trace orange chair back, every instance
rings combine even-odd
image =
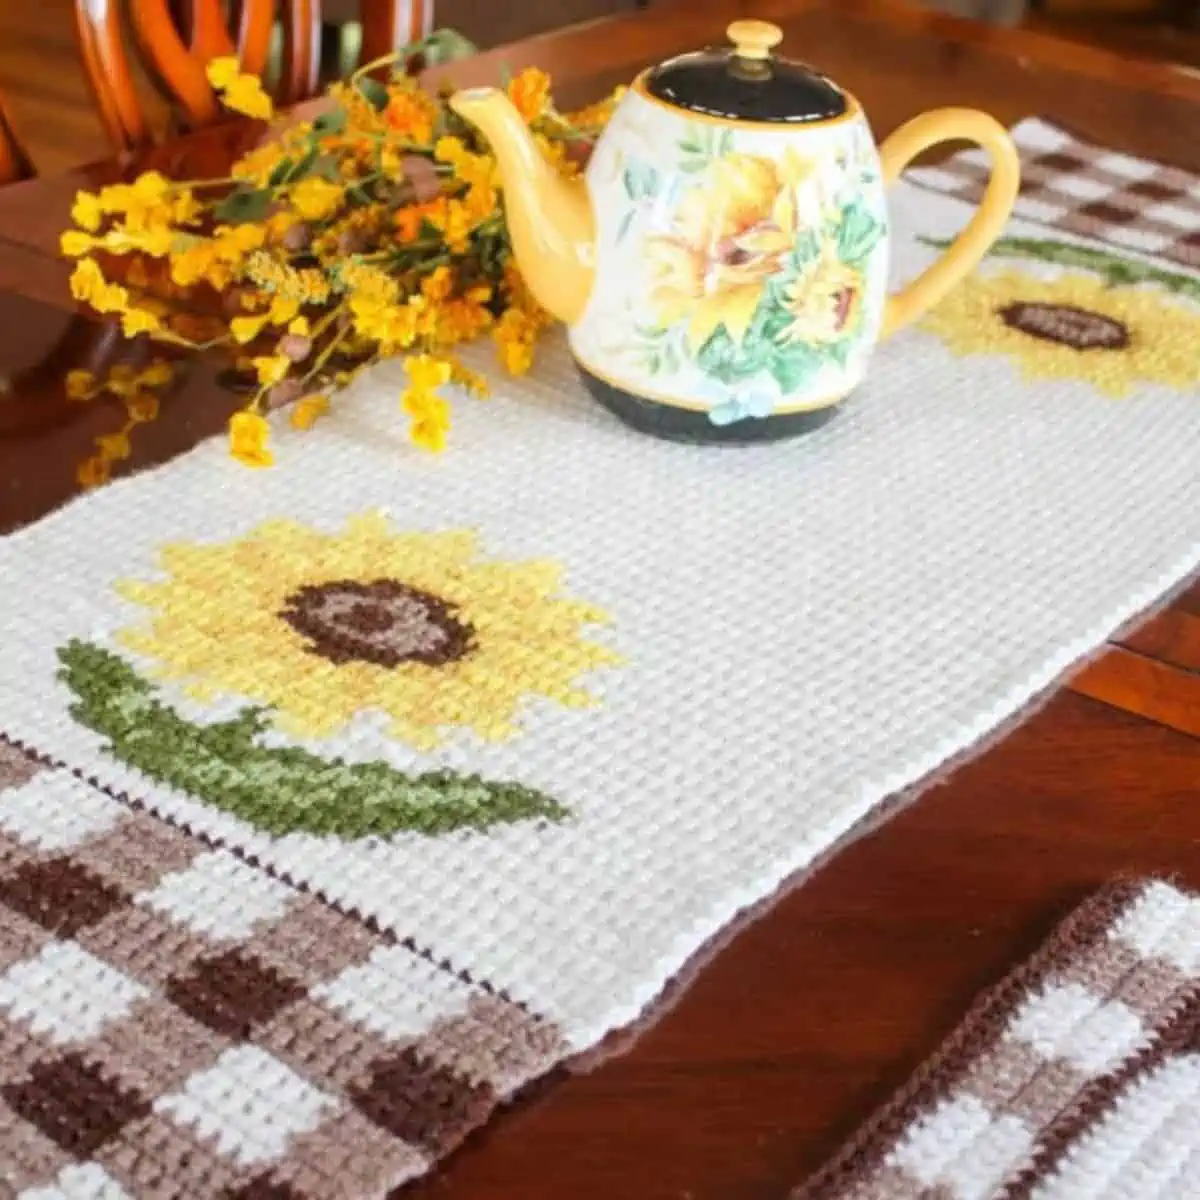
[[[231,30],[222,0],[189,0],[189,20],[181,20],[170,0],[75,0],[78,33],[86,69],[105,125],[118,151],[130,151],[146,145],[152,138],[150,124],[135,86],[126,28],[131,29],[146,69],[172,106],[182,125],[193,129],[221,120],[223,113],[204,70],[213,58],[237,54],[244,70],[261,75],[267,67],[276,12],[276,0],[240,0],[236,29]],[[281,0],[285,56],[278,99],[288,104],[315,94],[319,88],[320,0]]]
[[[360,0],[360,15],[362,26],[361,60],[366,63],[386,55],[396,48],[421,40],[433,31],[435,0]]]
[[[211,59],[236,53],[244,70],[261,75],[267,68],[277,8],[283,30],[283,62],[276,100],[290,105],[318,94],[320,87],[321,0],[242,0],[234,7],[237,27],[233,29],[222,0],[92,0],[75,0],[78,32],[84,61],[104,123],[118,152],[134,151],[151,141],[151,126],[136,88],[126,29],[131,29],[144,64],[185,128],[201,127],[221,119],[223,113],[204,71]],[[360,0],[363,61],[373,60],[427,35],[433,28],[434,0]],[[188,18],[180,18],[180,8],[187,8]]]

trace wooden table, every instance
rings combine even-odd
[[[931,1051],[975,994],[1025,955],[1086,892],[1118,872],[1163,872],[1200,887],[1200,586],[1194,585],[1148,623],[1115,643],[1014,732],[870,836],[864,836],[732,939],[637,1042],[598,1067],[548,1081],[406,1196],[466,1200],[742,1200],[779,1198],[822,1160]],[[720,36],[734,14],[762,16],[785,26],[788,50],[822,65],[861,96],[880,136],[921,109],[944,103],[978,104],[1008,121],[1040,113],[1103,142],[1200,170],[1200,79],[1026,33],[964,25],[945,17],[888,9],[870,0],[667,6],[522,43],[455,69],[462,83],[495,78],[501,68],[537,63],[552,70],[564,103],[588,100],[657,58]],[[103,350],[90,324],[75,322],[52,365],[18,379],[13,370],[36,363],[71,320],[56,242],[79,176],[10,187],[0,200],[0,355],[12,388],[0,401],[0,530],[34,518],[70,494],[74,466],[115,411],[65,402],[59,381],[65,367]],[[138,442],[138,465],[167,458],[220,424],[234,402],[203,369]],[[219,168],[249,135],[236,127],[171,145],[157,156],[156,164],[187,172]],[[92,179],[114,174],[111,164],[85,172]]]

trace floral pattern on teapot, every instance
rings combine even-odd
[[[570,332],[572,350],[587,370],[630,392],[685,408],[706,409],[715,423],[834,404],[859,382],[878,334],[887,283],[887,225],[879,161],[867,124],[856,108],[841,119],[804,127],[725,122],[670,108],[634,90],[626,94],[588,168],[587,179],[596,220],[596,278],[586,310]]]

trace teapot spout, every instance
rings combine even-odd
[[[536,300],[555,317],[571,325],[581,316],[593,287],[595,220],[584,180],[565,178],[546,160],[507,94],[496,88],[474,88],[457,92],[448,102],[456,113],[477,127],[490,144],[497,161],[503,185],[505,216],[517,265]]]

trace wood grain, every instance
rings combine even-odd
[[[45,175],[109,153],[106,129],[95,105],[76,42],[74,0],[41,0],[37,3],[0,3],[0,88],[7,94],[14,121],[38,170]]]
[[[1122,638],[1122,644],[1139,653],[1194,672],[1200,672],[1200,617],[1188,611],[1173,609],[1153,617],[1138,629]]]
[[[403,1192],[407,1200],[779,1200],[934,1048],[976,993],[1030,951],[1086,892],[1119,872],[1162,873],[1200,887],[1200,740],[1196,645],[1200,582],[1082,673],[1021,727],[831,861],[731,940],[633,1046],[586,1074],[560,1076],[493,1123],[437,1173]],[[502,58],[514,69],[532,62],[551,67],[567,102],[588,100],[661,56],[719,36],[733,15],[766,15],[785,24],[789,48],[818,62],[857,91],[881,136],[920,109],[943,103],[981,104],[1009,121],[1037,112],[1120,148],[1200,168],[1200,81],[1018,32],[980,29],[863,0],[834,5],[700,1],[533,40],[454,69],[462,83],[498,77]],[[115,177],[112,163],[0,192],[0,337],[0,363],[12,386],[0,409],[0,529],[29,521],[70,496],[74,463],[118,411],[68,403],[40,361],[66,343],[80,359],[106,350],[73,324],[56,243],[74,189],[81,181]],[[215,385],[211,364],[200,361],[137,444],[136,466],[162,461],[219,425],[237,399]],[[177,172],[216,171],[250,134],[226,127],[174,143],[145,159]]]
[[[1071,690],[1148,718],[1200,739],[1200,675],[1122,647],[1115,647],[1082,670],[1070,683]]]
[[[1056,4],[1049,5],[1048,11],[1028,14],[1025,27],[1049,32],[1057,36],[1098,45],[1134,57],[1170,61],[1193,69],[1200,68],[1200,7],[1194,6],[1193,0],[1169,0],[1147,6],[1149,11],[1110,14],[1103,12],[1088,11],[1088,5],[1075,12]],[[1168,9],[1192,6],[1191,22],[1174,18]]]
[[[9,112],[7,102],[0,93],[0,185],[4,185],[30,177],[33,173],[32,163],[17,132]]]

